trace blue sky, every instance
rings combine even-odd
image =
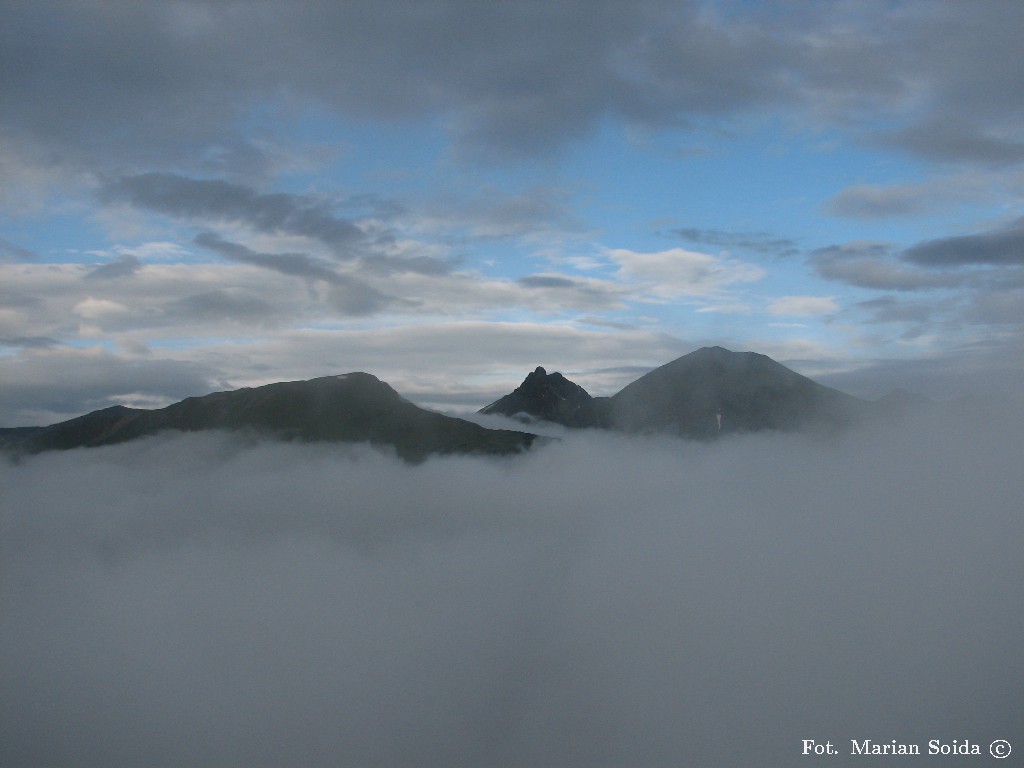
[[[1014,0],[805,2],[318,2],[3,2],[0,57],[0,424],[43,424],[116,403],[151,407],[212,390],[358,370],[372,372],[421,405],[457,410],[477,409],[514,387],[536,364],[562,371],[594,394],[610,394],[643,371],[707,344],[763,352],[818,380],[868,398],[900,386],[940,398],[1020,387],[1024,315],[1024,58],[1018,53],[1024,6]]]

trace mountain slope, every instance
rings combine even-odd
[[[31,452],[115,444],[167,430],[196,431],[217,429],[254,431],[276,439],[315,441],[368,442],[377,446],[390,446],[405,460],[417,461],[436,453],[512,454],[530,446],[536,436],[520,432],[488,429],[464,420],[420,409],[375,377],[363,372],[303,381],[285,382],[190,398],[158,410],[141,410],[116,406],[28,433],[14,445],[17,450]]]
[[[719,433],[767,430],[792,430],[810,426],[841,426],[863,413],[866,403],[846,394],[819,384],[789,369],[766,356],[752,352],[736,353],[717,346],[698,350],[657,368],[624,388],[610,399],[606,417],[613,428],[628,431],[664,431],[691,437],[708,437]]]

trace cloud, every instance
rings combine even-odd
[[[527,275],[516,280],[516,285],[524,289],[531,298],[542,297],[552,309],[572,310],[622,309],[633,290],[628,286],[624,286],[611,281],[592,278],[570,277],[555,273]],[[525,302],[527,297],[520,300]]]
[[[129,312],[129,308],[118,302],[107,299],[97,299],[90,296],[85,299],[75,304],[71,311],[83,318],[93,320],[102,319],[109,316],[114,316],[123,315]]]
[[[633,80],[617,73],[612,54],[633,42],[648,26],[644,14],[618,3],[554,4],[543,8],[483,7],[476,3],[454,2],[395,13],[395,7],[340,8],[329,2],[309,2],[298,8],[272,3],[261,6],[260,13],[248,13],[214,3],[192,4],[188,14],[205,18],[202,25],[180,24],[181,8],[153,3],[138,4],[131,13],[112,15],[103,8],[72,3],[55,9],[66,15],[69,30],[58,41],[37,15],[18,9],[5,40],[14,77],[5,80],[4,102],[26,104],[10,121],[25,134],[77,145],[78,149],[110,148],[114,109],[127,124],[120,133],[123,150],[145,157],[147,146],[162,146],[179,157],[205,142],[255,153],[259,147],[232,139],[231,121],[268,97],[304,106],[318,105],[353,116],[389,119],[419,117],[444,111],[463,148],[520,154],[542,151],[583,133],[607,111],[651,112]],[[62,46],[61,59],[46,56],[25,41],[42,37]],[[47,83],[47,93],[26,98],[39,83]],[[38,72],[38,79],[20,76],[22,72]],[[52,104],[66,104],[59,113]]]
[[[566,277],[555,275],[531,275],[519,279],[517,282],[525,287],[534,288],[571,288],[577,285],[576,281]]]
[[[922,181],[902,183],[860,184],[845,188],[824,203],[823,212],[830,215],[857,218],[867,220],[945,214],[964,204],[991,203],[1005,200],[1007,196],[1016,196],[1018,183],[1017,172],[1007,172],[1005,168],[991,169],[972,167],[938,173]]]
[[[38,258],[36,253],[17,244],[0,237],[0,263],[6,262],[32,261]]]
[[[970,265],[1024,265],[1024,216],[1005,226],[990,231],[966,235],[939,238],[919,243],[905,250],[901,256],[909,262],[931,267],[950,267]]]
[[[896,388],[921,392],[934,399],[942,400],[969,397],[979,402],[991,403],[991,412],[1021,412],[1022,394],[1024,390],[1024,373],[1019,364],[1024,352],[1019,336],[1008,339],[996,334],[984,333],[957,344],[947,353],[941,354],[923,350],[915,356],[891,343],[880,346],[889,356],[868,356],[853,365],[845,364],[840,370],[814,376],[818,381],[864,398],[875,399]],[[900,307],[900,302],[884,299],[867,308],[883,312],[903,312],[914,322],[914,315],[928,319],[931,309],[912,305]],[[1001,404],[1017,402],[1014,407]]]
[[[912,150],[916,154],[935,160],[946,161],[972,162],[985,166],[995,166],[1020,163],[1024,158],[1024,141],[987,135],[983,126],[973,125],[966,121],[954,118],[953,120],[937,120],[910,126],[882,139],[886,143]]]
[[[870,323],[882,323],[909,324],[914,328],[909,334],[910,338],[924,333],[929,324],[941,313],[942,306],[933,302],[909,301],[889,296],[884,296],[878,298],[857,302],[854,307],[870,312]]]
[[[228,320],[240,323],[252,323],[258,326],[273,322],[278,313],[274,306],[244,289],[236,288],[224,288],[185,296],[174,302],[168,308],[172,315],[187,314],[204,321],[213,320]]]
[[[967,317],[970,321],[986,326],[1001,326],[1005,328],[1024,329],[1024,291],[1020,287],[1006,286],[1005,288],[997,287],[984,292],[980,292],[973,297],[972,307],[967,311]]]
[[[837,281],[864,288],[900,291],[915,291],[954,287],[963,283],[965,279],[959,275],[944,273],[938,274],[900,264],[894,254],[894,247],[886,243],[852,242],[814,250],[810,255],[809,262],[818,274],[827,279]]]
[[[53,339],[46,337],[5,337],[0,339],[0,346],[15,348],[19,348],[38,349],[59,346],[59,342]]]
[[[120,343],[125,334],[144,334],[149,338],[181,340],[228,336],[238,330],[220,327],[192,314],[179,312],[177,302],[188,296],[219,290],[242,291],[273,306],[278,320],[297,317],[322,299],[311,295],[308,284],[299,280],[268,280],[266,268],[244,263],[199,263],[195,261],[173,264],[131,262],[132,256],[111,264],[126,268],[120,278],[107,272],[107,279],[96,279],[96,266],[75,264],[44,264],[0,265],[0,281],[6,290],[0,292],[6,310],[0,311],[0,331],[9,336],[47,336],[69,343],[78,343],[82,318],[100,327],[110,342]]]
[[[53,423],[116,404],[132,403],[156,408],[189,397],[229,388],[219,372],[200,361],[118,354],[98,347],[83,349],[42,342],[28,345],[17,356],[0,355],[0,369],[4,383],[3,397],[0,401],[0,426],[35,426]]]
[[[203,221],[222,220],[247,224],[259,232],[270,234],[282,233],[312,238],[330,246],[335,255],[346,259],[354,255],[351,249],[364,239],[364,232],[356,223],[333,215],[325,202],[287,193],[258,193],[250,188],[216,179],[194,179],[168,173],[148,173],[120,179],[101,188],[98,196],[105,202],[127,202],[135,206],[185,219]]]
[[[359,223],[333,214],[333,205],[324,200],[285,193],[259,193],[248,187],[218,179],[193,179],[166,173],[148,173],[111,182],[99,190],[98,197],[105,203],[127,202],[136,207],[177,217],[194,224],[224,224],[241,225],[259,234],[292,238],[327,248],[328,254],[343,262],[358,262],[367,269],[382,274],[394,272],[418,272],[424,274],[444,274],[452,269],[449,259],[409,251],[409,244],[397,241],[395,232],[380,220]],[[300,253],[281,256],[261,256],[262,265],[289,274],[303,273],[327,280],[343,279],[331,269]],[[224,253],[242,246],[229,246],[221,235],[203,232],[194,239],[201,246]],[[364,207],[364,202],[348,200],[340,203]],[[386,204],[370,200],[371,208],[380,209]],[[402,212],[393,208],[389,216]]]
[[[323,262],[301,253],[270,254],[255,252],[240,244],[227,241],[213,233],[203,232],[194,238],[195,244],[212,251],[226,259],[265,268],[285,275],[313,280],[320,280],[331,283],[341,280],[342,275]]]
[[[641,283],[649,293],[660,298],[670,298],[688,296],[712,296],[735,284],[756,282],[762,279],[766,273],[761,267],[734,259],[719,257],[674,247],[666,251],[654,252],[641,252],[624,249],[608,249],[605,255],[619,266],[619,278]]]
[[[98,280],[118,279],[134,275],[143,264],[135,255],[123,255],[114,261],[109,263],[98,266],[85,275],[85,279]]]
[[[416,227],[428,231],[441,230],[451,237],[453,233],[465,233],[466,239],[489,241],[523,237],[535,237],[540,234],[556,232],[560,233],[580,228],[581,224],[572,212],[570,206],[571,198],[567,190],[554,186],[535,185],[521,192],[511,192],[505,189],[488,186],[476,191],[471,199],[467,200],[448,194],[421,203],[422,210],[416,218]]]
[[[419,243],[409,243],[411,252],[407,252],[400,243],[392,252],[375,254],[369,258],[364,258],[359,265],[360,269],[368,274],[389,275],[393,274],[410,273],[431,277],[436,277],[450,274],[456,266],[456,261],[427,254],[414,252],[418,250],[429,250]]]
[[[240,137],[238,125],[258,114],[326,112],[351,118],[385,120],[440,119],[460,156],[500,159],[543,156],[591,133],[608,117],[646,128],[685,127],[786,110],[837,126],[897,126],[876,139],[939,160],[1018,162],[1024,156],[1015,135],[1021,108],[1005,94],[1023,76],[1015,54],[1022,13],[1015,3],[994,3],[982,15],[961,3],[909,0],[878,29],[879,14],[891,8],[882,2],[865,2],[823,12],[818,6],[742,6],[659,0],[502,6],[457,0],[415,9],[384,4],[355,9],[330,2],[264,3],[257,13],[212,1],[189,4],[136,3],[128,13],[112,14],[103,4],[56,2],[49,7],[68,22],[58,31],[32,7],[10,6],[3,41],[8,63],[0,99],[19,108],[5,111],[4,124],[12,139],[63,149],[73,164],[100,157],[143,168],[166,162],[214,171],[260,169],[273,164],[273,141]]]
[[[825,211],[833,215],[861,218],[875,218],[898,217],[917,215],[930,211],[935,206],[935,199],[922,188],[910,185],[885,186],[881,185],[857,185],[843,190],[828,201],[825,206]]]
[[[1021,606],[1020,420],[968,414],[962,419],[898,423],[832,440],[755,436],[708,445],[581,435],[507,462],[449,457],[411,468],[375,452],[323,446],[246,445],[213,435],[162,438],[128,446],[39,456],[0,466],[0,583],[5,584],[0,640],[1,761],[5,764],[253,766],[539,766],[796,764],[806,737],[839,744],[833,766],[855,765],[847,739],[950,740],[1021,740]]]
[[[795,296],[783,296],[768,303],[766,310],[772,315],[802,316],[830,314],[839,310],[834,297],[828,296]]]
[[[670,233],[692,243],[747,250],[768,255],[787,256],[795,254],[797,250],[795,241],[774,236],[766,232],[733,232],[722,230],[691,227],[672,229]]]
[[[898,34],[889,38],[892,53],[902,53],[892,72],[904,84],[906,124],[894,131],[882,131],[875,137],[881,143],[902,148],[926,159],[940,162],[976,164],[986,167],[1014,165],[1024,160],[1024,145],[1019,138],[1020,105],[1007,98],[1007,88],[1024,76],[1024,64],[1009,54],[1015,38],[1014,30],[1024,21],[1024,8],[1015,3],[995,3],[981,14],[957,2],[937,3],[920,2],[906,5],[908,13],[900,16],[892,30]],[[944,46],[933,45],[938,38],[949,42]],[[893,60],[884,58],[879,61],[890,67]]]

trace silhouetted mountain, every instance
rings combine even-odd
[[[25,452],[107,445],[167,431],[248,430],[278,439],[357,442],[393,447],[400,457],[415,461],[436,453],[509,454],[531,446],[537,435],[508,430],[492,430],[464,420],[420,409],[371,374],[352,373],[307,381],[285,382],[190,398],[162,409],[146,410],[115,406],[47,427],[0,428],[0,447]],[[571,427],[666,433],[692,438],[708,438],[727,433],[839,427],[865,415],[888,417],[929,402],[924,397],[897,391],[872,404],[824,386],[760,354],[709,347],[690,353],[647,373],[611,397],[594,397],[558,372],[550,374],[538,367],[511,393],[481,409],[480,413],[541,419]]]
[[[480,414],[496,414],[514,417],[526,416],[564,424],[572,424],[576,420],[579,409],[593,399],[584,389],[557,372],[548,374],[543,367],[537,367],[514,391],[480,410]]]
[[[787,368],[764,355],[750,352],[738,353],[719,347],[710,347],[685,355],[650,372],[612,396],[580,399],[572,409],[554,410],[552,415],[540,416],[538,403],[547,402],[542,398],[528,397],[535,372],[514,392],[484,410],[489,413],[500,404],[526,402],[535,410],[520,409],[567,426],[604,428],[630,432],[662,432],[694,438],[712,437],[722,433],[768,430],[792,430],[814,425],[828,427],[846,424],[867,410],[866,402],[822,385]]]
[[[29,427],[22,440],[16,443],[19,449],[33,452],[54,449],[60,450],[86,446],[101,445],[122,440],[110,439],[121,434],[121,430],[144,414],[152,412],[117,405],[100,410],[63,422],[46,427]]]
[[[431,454],[460,453],[511,454],[530,446],[536,436],[522,432],[488,429],[464,420],[421,409],[400,396],[391,387],[368,373],[351,374],[275,384],[190,398],[161,409],[145,410],[115,406],[47,427],[27,430],[17,441],[8,435],[16,450],[29,452],[115,444],[164,431],[249,430],[277,439],[313,441],[366,442],[378,446],[390,446],[405,460],[421,460]]]
[[[701,349],[655,369],[624,388],[610,399],[608,416],[614,428],[629,431],[667,431],[691,437],[707,437],[718,433],[769,430],[793,430],[810,426],[841,426],[865,411],[866,402],[824,386],[787,368],[766,356],[752,352],[736,353],[717,346]]]

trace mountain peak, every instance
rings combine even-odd
[[[814,423],[845,423],[860,406],[856,398],[823,386],[793,371],[765,355],[752,352],[735,352],[717,346],[699,349],[655,369],[626,387],[610,399],[609,418],[612,426],[629,431],[667,431],[691,437],[711,437],[721,432],[752,431],[766,429],[789,430]]]
[[[481,414],[494,414],[520,418],[524,415],[529,418],[542,419],[559,423],[567,423],[571,421],[578,410],[593,398],[584,389],[557,372],[548,374],[543,367],[537,366],[514,391],[480,410]]]

